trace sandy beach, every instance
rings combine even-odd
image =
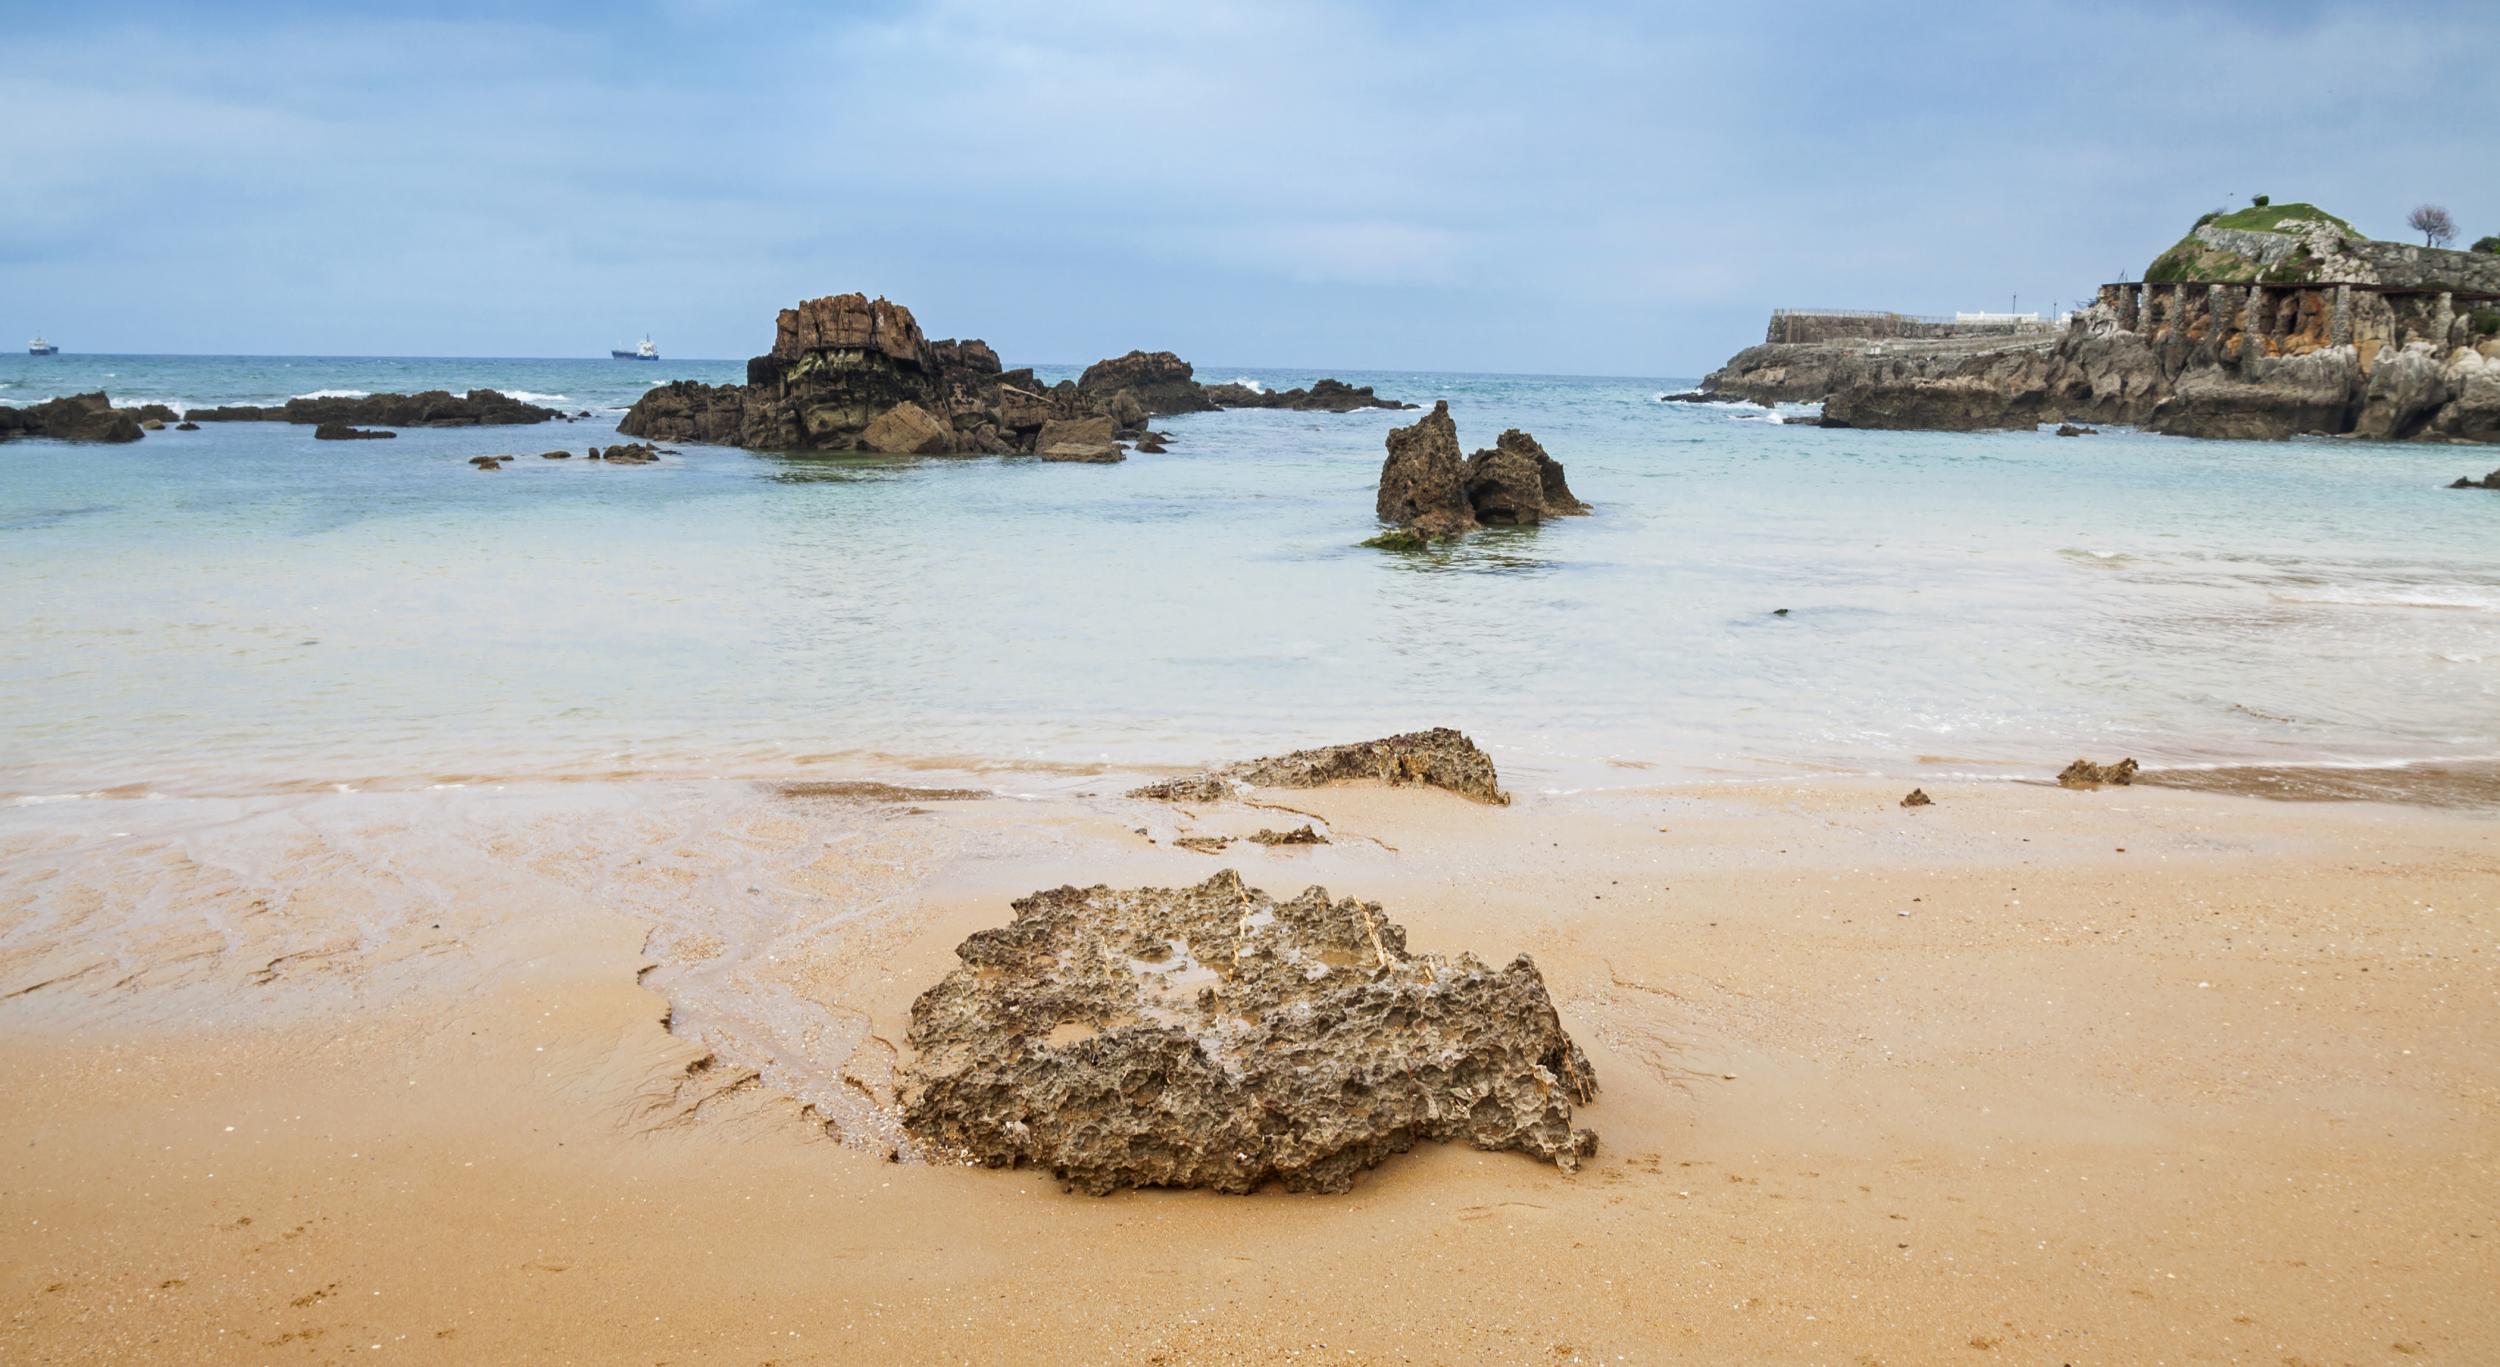
[[[0,1356],[10,1361],[993,1362],[2476,1362],[2500,1352],[2500,1173],[2492,1146],[2500,1077],[2500,837],[2484,808],[1930,781],[1931,808],[1897,807],[1903,785],[1845,778],[1523,795],[1509,809],[1363,784],[1196,807],[1129,800],[1111,776],[1000,797],[845,784],[608,782],[18,803],[0,837],[0,1145]],[[1533,956],[1599,1077],[1597,1158],[1575,1176],[1517,1155],[1431,1145],[1373,1170],[1346,1196],[1063,1193],[1047,1174],[897,1162],[893,1077],[910,1003],[1015,896],[1059,884],[1187,885],[1226,867],[1279,896],[1313,885],[1383,903],[1419,950]],[[1192,853],[1174,838],[1248,831],[1312,820],[1331,844]]]

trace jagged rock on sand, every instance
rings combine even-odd
[[[1598,1090],[1589,1061],[1563,1028],[1537,967],[1525,954],[1497,970],[1470,956],[1415,955],[1377,904],[1332,899],[1319,887],[1279,903],[1226,870],[1193,889],[1059,888],[1017,900],[1011,924],[973,934],[956,951],[963,963],[914,1002],[900,1095],[904,1125],[926,1155],[1000,1167],[1034,1164],[1089,1195],[1137,1187],[1201,1187],[1242,1195],[1274,1181],[1293,1191],[1344,1192],[1363,1171],[1423,1141],[1465,1141],[1485,1150],[1519,1150],[1571,1172],[1596,1151],[1596,1134],[1572,1122]]]
[[[1914,788],[1900,800],[1899,805],[1905,808],[1912,808],[1933,805],[1932,799],[1919,788]]]
[[[2132,758],[2125,758],[2113,764],[2099,764],[2079,757],[2059,773],[2057,781],[2062,786],[2072,788],[2092,788],[2106,785],[2123,786],[2131,784],[2140,767]]]
[[[1208,854],[1219,853],[1231,844],[1233,838],[1229,836],[1193,834],[1177,837],[1171,842],[1175,847]]]
[[[1328,838],[1320,834],[1308,823],[1289,831],[1278,831],[1271,829],[1263,829],[1248,837],[1252,842],[1271,847],[1329,844]]]
[[[1241,785],[1308,789],[1344,780],[1374,780],[1394,786],[1433,786],[1491,805],[1508,805],[1511,797],[1499,788],[1498,775],[1490,758],[1465,735],[1451,728],[1435,728],[1365,742],[1308,749],[1229,765],[1202,773],[1158,782],[1133,790],[1129,796],[1170,801],[1218,801],[1234,795]]]

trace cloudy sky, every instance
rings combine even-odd
[[[0,106],[0,338],[40,329],[78,351],[596,356],[649,330],[669,355],[743,357],[769,345],[772,311],[803,296],[859,289],[907,302],[933,335],[985,335],[1013,362],[1078,362],[1144,345],[1212,364],[1695,376],[1753,339],[1774,304],[1930,311],[2046,305],[2143,266],[2200,212],[2260,193],[2317,202],[2388,236],[2415,202],[2446,203],[2471,237],[2500,231],[2500,4],[2482,0],[1890,3],[1309,5],[1295,0],[789,3],[720,0],[554,5],[10,4]]]

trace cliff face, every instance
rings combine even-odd
[[[2202,224],[2154,264],[2152,283],[2111,285],[2059,335],[2045,340],[1943,340],[1777,344],[1749,348],[1704,382],[1709,393],[1761,401],[1824,401],[1824,426],[1970,430],[2059,421],[2126,423],[2169,434],[2248,439],[2343,433],[2381,440],[2500,441],[2500,258],[2371,241],[2336,222],[2312,220],[2269,232]]]

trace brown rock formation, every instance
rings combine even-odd
[[[1933,805],[1932,799],[1919,788],[1914,788],[1900,800],[1899,805],[1905,808],[1912,808]]]
[[[1425,539],[1455,536],[1483,525],[1533,525],[1555,517],[1587,514],[1589,507],[1570,492],[1562,468],[1531,436],[1514,428],[1503,433],[1495,446],[1461,462],[1456,431],[1445,402],[1437,402],[1432,412],[1411,427],[1392,429],[1376,498],[1376,516]]]
[[[341,422],[324,422],[316,426],[313,436],[319,440],[357,440],[394,439],[398,434],[388,430],[377,430],[358,428]]]
[[[1365,742],[1308,749],[1229,765],[1199,774],[1161,781],[1132,791],[1131,797],[1178,801],[1219,801],[1234,795],[1242,785],[1308,789],[1343,780],[1374,780],[1394,786],[1417,785],[1437,787],[1481,802],[1506,806],[1511,798],[1499,788],[1498,775],[1490,758],[1463,733],[1450,728],[1438,728]]]
[[[1213,410],[1205,390],[1195,382],[1193,368],[1174,353],[1133,351],[1124,356],[1103,360],[1085,369],[1076,385],[1079,396],[1099,406],[1108,404],[1116,394],[1128,393],[1141,405],[1147,417]]]
[[[1108,415],[1081,418],[1052,419],[1044,424],[1036,438],[1035,451],[1043,460],[1084,463],[1116,463],[1125,458],[1113,439],[1113,421]]]
[[[1480,525],[1534,525],[1550,518],[1587,514],[1590,508],[1570,492],[1561,466],[1528,434],[1512,428],[1501,435],[1494,449],[1479,451],[1468,460],[1464,480],[1465,495]]]
[[[79,442],[124,443],[142,439],[141,421],[130,412],[113,408],[105,391],[87,394],[63,397],[24,407],[0,407],[0,441],[16,437],[40,437]]]
[[[1387,452],[1376,495],[1376,513],[1380,519],[1430,537],[1456,536],[1478,526],[1465,489],[1465,472],[1455,428],[1446,401],[1437,401],[1431,412],[1412,426],[1392,430],[1386,437]]]
[[[1588,1060],[1565,1032],[1535,964],[1523,955],[1498,971],[1473,958],[1409,954],[1403,932],[1376,904],[1332,899],[1318,887],[1280,904],[1227,870],[1194,889],[1059,888],[1018,900],[1011,924],[972,935],[956,951],[963,963],[914,1002],[901,1098],[905,1127],[928,1154],[998,1167],[1037,1164],[1086,1194],[1160,1185],[1248,1193],[1274,1180],[1295,1191],[1344,1192],[1364,1170],[1423,1141],[1464,1140],[1486,1150],[1520,1150],[1571,1171],[1595,1151],[1596,1135],[1573,1127],[1573,1107],[1593,1101],[1597,1088]]]
[[[2062,786],[2070,788],[2094,788],[2106,785],[2130,786],[2140,767],[2131,757],[2106,766],[2079,757],[2059,773],[2057,781]]]
[[[914,402],[905,399],[873,420],[860,435],[859,444],[865,451],[889,454],[930,455],[944,454],[956,449],[951,427]]]

